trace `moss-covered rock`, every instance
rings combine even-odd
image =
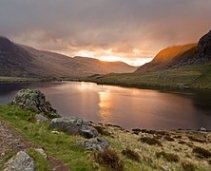
[[[24,89],[23,89],[18,92],[13,101],[14,104],[19,106],[20,107],[24,109],[32,110],[33,112],[42,113],[48,117],[51,118],[61,117],[60,116],[58,112],[58,111],[51,106],[50,102],[46,101],[46,98],[44,94],[38,90]]]

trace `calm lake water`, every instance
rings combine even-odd
[[[211,129],[211,92],[185,93],[180,93],[170,92],[166,93],[154,90],[139,89],[133,88],[125,88],[114,86],[97,85],[93,83],[75,82],[60,82],[58,83],[24,83],[0,84],[0,104],[4,104],[12,100],[18,90],[25,88],[40,89],[46,96],[48,101],[50,101],[54,108],[56,108],[62,116],[77,116],[83,118],[84,120],[96,122],[116,124],[128,129],[135,128],[158,129],[176,129],[180,128],[185,129],[196,129],[203,127]]]

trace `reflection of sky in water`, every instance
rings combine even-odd
[[[77,116],[89,121],[117,124],[127,128],[135,128],[135,127],[151,129],[163,129],[186,128],[198,129],[198,128],[203,127],[211,129],[211,111],[207,102],[210,98],[205,96],[210,94],[203,93],[199,96],[195,94],[185,94],[163,93],[153,90],[147,90],[131,88],[123,88],[121,87],[97,85],[92,83],[74,82],[63,82],[61,83],[37,83],[30,85],[20,84],[16,87],[11,85],[6,87],[0,95],[0,103],[2,104],[12,100],[18,89],[25,88],[35,88],[41,90],[46,96],[48,101],[50,101],[54,108],[58,110],[62,116]]]

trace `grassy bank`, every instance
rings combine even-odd
[[[145,88],[158,89],[211,89],[211,65],[207,64],[205,65],[189,66],[178,68],[180,69],[175,69],[159,71],[153,72],[155,71],[151,71],[143,73],[133,73],[117,74],[113,73],[105,75],[95,75],[87,77],[82,79],[84,81],[94,82],[98,84],[102,84],[117,85],[129,87]]]
[[[8,105],[4,106],[0,106],[0,119],[15,129],[27,140],[39,146],[43,147],[48,155],[52,155],[65,163],[70,167],[72,171],[90,171],[97,170],[101,171],[112,170],[107,168],[110,166],[105,167],[106,160],[110,156],[109,164],[120,163],[125,171],[133,171],[137,170],[150,171],[155,170],[160,171],[166,168],[178,171],[198,170],[203,171],[210,171],[211,165],[211,133],[202,133],[187,131],[159,131],[141,130],[137,129],[133,130],[125,130],[118,126],[95,124],[94,125],[102,135],[106,139],[109,141],[110,146],[109,149],[111,150],[104,153],[100,153],[89,151],[77,146],[77,142],[85,140],[85,139],[79,136],[71,136],[63,133],[57,134],[52,134],[49,128],[49,123],[36,123],[34,117],[35,113],[23,110],[15,106]],[[103,156],[107,156],[105,160]]]

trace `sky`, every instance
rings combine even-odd
[[[199,38],[211,29],[211,0],[0,0],[0,35],[7,37],[13,41],[18,43],[27,45],[42,50],[47,50],[57,52],[71,56],[83,56],[92,57],[103,60],[119,60],[137,66],[149,61],[162,49],[171,46],[197,42]]]

